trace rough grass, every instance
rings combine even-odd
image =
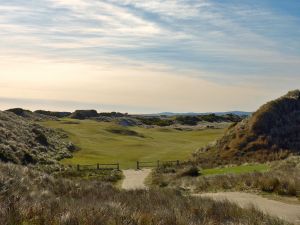
[[[126,128],[113,123],[101,122],[90,120],[82,120],[79,124],[77,120],[66,119],[59,121],[52,121],[42,122],[42,125],[53,128],[60,128],[67,132],[71,141],[82,150],[74,153],[74,158],[63,160],[63,164],[85,164],[110,163],[119,162],[122,168],[134,168],[137,160],[142,161],[173,160],[184,160],[189,158],[192,152],[202,146],[204,146],[220,137],[224,131],[223,129],[213,129],[189,131],[179,131],[174,129],[170,129],[134,127]],[[119,131],[117,132],[110,132],[112,131]]]
[[[269,171],[270,167],[269,165],[265,164],[251,164],[249,165],[231,166],[227,167],[215,168],[201,170],[202,175],[210,175],[229,174],[238,174],[256,172],[265,172]]]
[[[189,170],[190,166],[189,164],[176,167],[168,166],[157,169],[153,174],[152,181],[153,184],[161,187],[169,187],[190,190],[197,193],[202,192],[227,191],[251,191],[276,194],[284,196],[295,196],[300,197],[300,180],[299,176],[300,172],[300,157],[291,157],[283,161],[279,161],[271,163],[270,166],[259,164],[251,166],[247,165],[227,168],[222,169],[218,168],[206,170],[200,170],[202,175],[197,177],[189,176],[184,176],[184,172]],[[255,171],[259,169],[261,171]]]
[[[66,167],[63,171],[58,171],[60,172],[52,173],[57,177],[62,177],[70,179],[79,180],[77,179],[94,180],[108,182],[114,184],[118,184],[116,183],[120,182],[123,177],[123,175],[122,171],[118,170],[83,170],[79,171],[78,172],[76,168],[70,168]]]
[[[158,190],[120,191],[109,185],[93,181],[73,181],[61,178],[57,179],[51,176],[35,172],[25,167],[21,167],[13,165],[6,165],[0,164],[0,225],[95,225],[191,225],[196,224],[219,225],[223,224],[250,225],[258,225],[262,224],[275,225],[281,225],[285,224],[284,222],[270,217],[252,208],[246,209],[242,209],[235,205],[228,202],[214,202],[213,200],[202,198],[184,197],[180,192],[169,190]]]

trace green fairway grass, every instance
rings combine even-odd
[[[204,175],[209,175],[228,174],[237,174],[255,172],[265,172],[269,170],[271,168],[266,164],[255,164],[251,165],[245,165],[222,168],[219,168],[205,169],[200,172]]]
[[[74,153],[74,158],[62,160],[63,164],[83,164],[112,163],[119,162],[122,168],[135,168],[137,160],[142,161],[171,160],[184,160],[189,158],[192,152],[201,147],[217,139],[224,133],[224,129],[212,129],[189,131],[181,131],[173,129],[163,128],[151,128],[135,127],[125,128],[114,123],[100,122],[89,120],[81,120],[64,119],[59,121],[52,121],[42,122],[42,125],[53,128],[61,128],[69,134],[69,139],[81,149]]]

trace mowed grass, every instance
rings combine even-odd
[[[201,171],[202,174],[207,176],[210,175],[229,174],[238,174],[256,172],[265,172],[269,171],[270,168],[269,165],[265,164],[255,164],[251,165],[245,165],[222,168],[219,168],[205,169]]]
[[[113,123],[101,122],[90,120],[81,120],[64,119],[59,121],[52,121],[42,122],[43,126],[62,129],[68,133],[71,141],[81,149],[74,153],[74,158],[62,160],[63,164],[83,164],[112,163],[119,162],[122,168],[135,168],[137,160],[142,161],[173,160],[185,160],[189,158],[192,152],[201,147],[217,139],[224,133],[224,129],[212,129],[189,131],[181,131],[173,129],[163,128],[153,128],[133,127],[125,128]],[[118,130],[123,131],[118,134]]]

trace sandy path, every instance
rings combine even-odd
[[[289,204],[277,201],[264,198],[260,196],[254,194],[235,192],[222,192],[218,193],[212,193],[198,194],[193,196],[199,196],[210,197],[216,200],[222,201],[223,200],[228,200],[236,203],[242,207],[246,207],[250,205],[253,205],[260,210],[272,216],[275,216],[287,221],[295,224],[300,225],[300,205]]]
[[[145,169],[141,170],[124,170],[123,173],[125,177],[122,184],[122,188],[127,190],[138,189],[145,189],[147,188],[144,182],[145,182],[145,180],[150,173],[151,171],[151,169]]]

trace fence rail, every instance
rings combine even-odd
[[[119,163],[111,164],[104,164],[96,163],[98,164],[86,165],[82,165],[78,164],[76,165],[76,169],[77,171],[90,170],[120,170],[120,166]]]
[[[80,164],[74,165],[70,165],[71,168],[78,170],[76,171],[93,170],[120,170],[120,164],[118,163],[106,164],[108,163],[104,164],[97,163],[97,164],[84,165]],[[156,168],[167,165],[178,166],[180,165],[180,161],[179,160],[175,160],[163,161],[158,160],[156,161],[136,161],[136,169],[147,168]]]

